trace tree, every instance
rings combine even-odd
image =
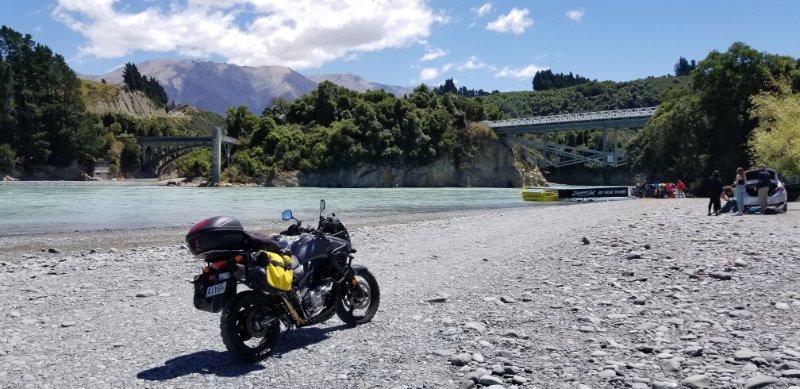
[[[0,144],[0,172],[5,172],[9,173],[15,168],[16,160],[16,155],[14,151],[9,144]]]
[[[72,133],[83,121],[84,107],[80,92],[80,81],[61,56],[53,53],[48,47],[36,43],[30,35],[23,35],[3,25],[0,29],[0,139],[11,146],[20,161],[23,168],[46,164],[65,165],[82,156],[78,149],[81,145],[72,141],[74,138]]]
[[[144,89],[143,81],[143,77],[137,68],[135,64],[131,63],[125,63],[122,75],[124,84],[131,90],[138,90],[140,91]]]
[[[229,107],[226,111],[226,119],[227,135],[239,139],[244,139],[250,137],[256,129],[258,118],[249,111],[248,107],[244,105],[241,105],[237,107]]]
[[[168,102],[168,97],[164,89],[154,77],[146,77],[140,73],[135,64],[130,63],[126,63],[123,72],[123,82],[130,90],[137,91],[142,91],[145,95],[153,100],[161,106],[166,106]]]
[[[758,121],[750,117],[751,97],[762,92],[778,92],[780,88],[776,80],[789,80],[795,73],[796,61],[790,57],[772,55],[758,51],[740,42],[736,42],[724,53],[713,51],[699,63],[696,71],[692,73],[693,86],[700,99],[700,107],[708,118],[710,127],[703,134],[701,141],[705,146],[710,161],[714,166],[708,166],[705,175],[710,174],[711,170],[732,171],[739,166],[745,166],[750,162],[747,153],[747,142]]]
[[[700,99],[688,90],[675,90],[669,92],[653,116],[632,142],[628,150],[635,170],[665,177],[672,180],[681,179],[688,182],[699,182],[703,176],[708,161],[705,152],[705,145],[700,142],[700,137],[706,130],[708,126],[707,120],[700,108]]]
[[[675,76],[686,76],[690,74],[696,67],[695,59],[690,62],[684,57],[680,57],[678,61],[674,66]]]
[[[773,168],[783,175],[800,175],[800,93],[791,93],[791,85],[787,82],[780,93],[762,93],[751,98],[752,106],[750,112],[751,116],[758,121],[758,125],[753,132],[748,142],[753,164],[764,163]]]
[[[537,91],[565,88],[582,84],[592,81],[587,78],[577,75],[573,75],[571,71],[569,74],[560,73],[554,74],[550,69],[536,72],[533,79],[533,89]]]

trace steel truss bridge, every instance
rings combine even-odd
[[[610,136],[616,140],[614,129],[643,127],[655,112],[656,107],[591,112],[535,117],[495,121],[488,121],[484,123],[502,137],[503,142],[511,146],[516,145],[538,160],[543,167],[561,167],[576,164],[592,164],[617,167],[626,164],[628,160],[622,151],[617,149],[616,142],[609,142]],[[557,135],[559,131],[602,130],[602,138],[599,150],[569,146],[560,143]],[[530,137],[515,137],[522,134],[534,134]]]
[[[222,135],[222,130],[216,126],[212,131],[212,137],[138,137],[142,150],[142,171],[155,176],[161,175],[163,171],[181,157],[189,153],[196,148],[210,148],[212,152],[212,182],[219,182],[221,159],[221,152],[225,153],[226,159],[229,164],[232,149],[240,143],[238,139]]]

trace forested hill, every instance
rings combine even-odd
[[[559,114],[644,107],[658,105],[663,93],[669,89],[689,89],[690,78],[685,76],[677,77],[651,77],[628,82],[595,81],[567,88],[538,91],[509,92],[492,94],[480,98],[486,103],[495,105],[505,118],[512,118],[554,115]]]

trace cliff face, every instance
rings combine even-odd
[[[166,115],[165,109],[159,106],[152,100],[139,91],[130,91],[119,86],[84,80],[82,82],[82,90],[87,112],[97,113],[119,113],[145,117],[152,116],[162,116]]]
[[[342,187],[512,187],[521,186],[521,177],[514,165],[514,158],[510,149],[497,142],[485,142],[480,144],[471,161],[464,164],[466,168],[460,170],[452,158],[443,158],[425,166],[413,167],[359,165],[326,172],[314,172],[298,174],[296,183],[301,186]],[[266,184],[279,184],[273,181]]]

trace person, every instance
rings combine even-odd
[[[736,176],[734,182],[734,196],[738,201],[738,207],[737,212],[733,215],[738,216],[742,216],[745,210],[744,197],[745,197],[747,180],[742,167],[738,167],[736,171]]]
[[[757,189],[760,207],[762,214],[768,206],[768,193],[771,183],[771,177],[770,173],[766,170],[766,166],[763,164],[760,165],[760,170],[757,177]]]
[[[708,216],[712,216],[711,215],[713,205],[714,215],[718,215],[721,208],[721,196],[723,193],[723,185],[721,180],[719,171],[715,170],[710,178],[709,183],[709,197],[708,212]]]
[[[725,205],[722,208],[719,213],[725,213],[732,212],[737,206],[737,199],[735,196],[733,188],[730,186],[725,186],[721,195],[721,199],[726,201]],[[732,215],[736,215],[733,212]]]
[[[667,194],[667,198],[669,199],[673,199],[675,198],[674,193],[674,188],[672,183],[670,181],[668,184],[667,182],[665,189]]]
[[[676,185],[676,196],[679,198],[685,198],[685,194],[684,189],[685,191],[685,184],[681,181],[683,180],[679,180]]]

